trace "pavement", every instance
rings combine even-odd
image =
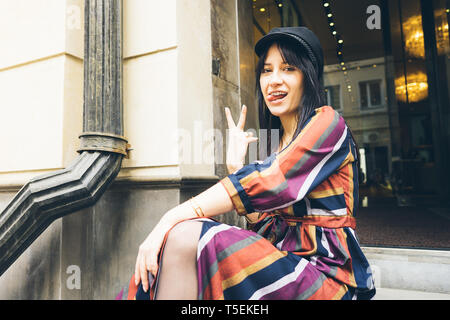
[[[448,231],[450,228],[450,209],[446,208],[410,207],[404,207],[384,206],[380,199],[381,204],[370,207],[361,207],[356,214],[356,233],[359,238],[361,245],[368,246],[416,248],[446,250],[450,250],[450,235]]]
[[[450,300],[450,294],[439,293],[435,293],[419,291],[406,290],[387,288],[377,288],[377,292],[373,300]]]

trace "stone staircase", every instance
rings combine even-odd
[[[377,290],[376,300],[450,300],[450,251],[442,250],[407,249],[379,247],[361,247],[370,263],[374,277]]]

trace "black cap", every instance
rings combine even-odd
[[[307,52],[309,57],[316,69],[319,79],[323,72],[323,51],[319,40],[315,34],[312,31],[305,27],[280,27],[278,28],[274,28],[257,42],[255,46],[255,52],[260,57],[267,45],[276,40],[280,40],[287,39],[291,41],[294,40],[302,46]]]

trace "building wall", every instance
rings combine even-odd
[[[255,65],[254,60],[255,55],[253,50],[254,42],[253,36],[252,5],[249,1],[241,0],[224,1],[216,0],[211,0],[211,28],[212,58],[218,67],[213,73],[212,77],[213,91],[213,105],[214,127],[218,130],[215,145],[215,166],[216,174],[221,177],[228,174],[225,164],[226,160],[227,120],[225,115],[224,108],[229,107],[236,124],[238,121],[242,105],[246,105],[248,109],[244,131],[252,131],[257,137],[258,123],[254,75]],[[234,211],[217,218],[223,222],[243,226],[245,221],[242,217],[238,217]],[[252,162],[257,159],[257,146],[255,142],[249,145],[245,163]]]
[[[228,105],[237,119],[240,103],[246,103],[250,110],[246,127],[255,128],[256,114],[253,104],[254,82],[248,79],[254,68],[251,14],[251,4],[246,1],[172,0],[164,1],[128,0],[123,2],[124,110],[124,130],[132,149],[113,185],[93,207],[69,215],[53,222],[0,278],[0,299],[111,299],[128,283],[132,274],[139,245],[166,211],[212,185],[225,175],[225,147],[217,137],[226,138],[226,124],[223,107]],[[21,187],[32,177],[68,166],[77,156],[78,136],[82,131],[83,89],[83,53],[84,9],[82,0],[19,0],[0,3],[0,16],[3,29],[13,32],[0,34],[1,40],[9,50],[0,52],[0,112],[0,141],[8,152],[0,161],[0,213]],[[212,56],[220,57],[222,74],[212,75]],[[243,221],[232,212],[222,217],[224,221],[242,226]],[[73,282],[75,274],[80,274],[80,287]]]
[[[20,187],[33,177],[66,166],[76,157],[77,139],[82,127],[83,51],[83,13],[81,0],[46,0],[34,1],[19,0],[0,2],[1,27],[0,40],[4,49],[0,53],[0,142],[6,151],[0,159],[0,212],[4,209]],[[0,299],[51,299],[60,297],[60,273],[62,220],[58,220],[49,227],[33,244],[0,278]]]
[[[395,106],[389,106],[385,80],[386,76],[386,65],[384,56],[379,58],[352,61],[347,64],[347,76],[346,78],[339,65],[328,65],[324,67],[324,86],[340,85],[341,105],[340,111],[343,115],[347,123],[351,129],[360,148],[369,146],[374,147],[383,146],[387,148],[388,152],[386,160],[389,166],[389,173],[391,170],[391,162],[387,160],[391,158],[391,136],[392,136],[390,119],[389,118],[392,113]],[[380,86],[381,92],[381,106],[370,110],[365,110],[361,108],[361,101],[359,83],[365,81],[370,81],[372,80],[381,80]]]
[[[0,85],[1,91],[0,142],[8,152],[8,156],[0,158],[0,186],[21,186],[33,176],[65,166],[76,156],[76,147],[77,135],[81,132],[82,118],[82,25],[75,21],[82,21],[83,15],[80,5],[83,1],[77,0],[66,1],[50,0],[32,1],[21,0],[17,1],[3,1],[0,5],[2,30],[1,41],[5,49],[0,54]]]

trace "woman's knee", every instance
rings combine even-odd
[[[179,251],[179,253],[185,253],[196,252],[201,229],[201,222],[189,221],[183,221],[174,226],[171,230],[168,235],[166,246],[170,249]]]

